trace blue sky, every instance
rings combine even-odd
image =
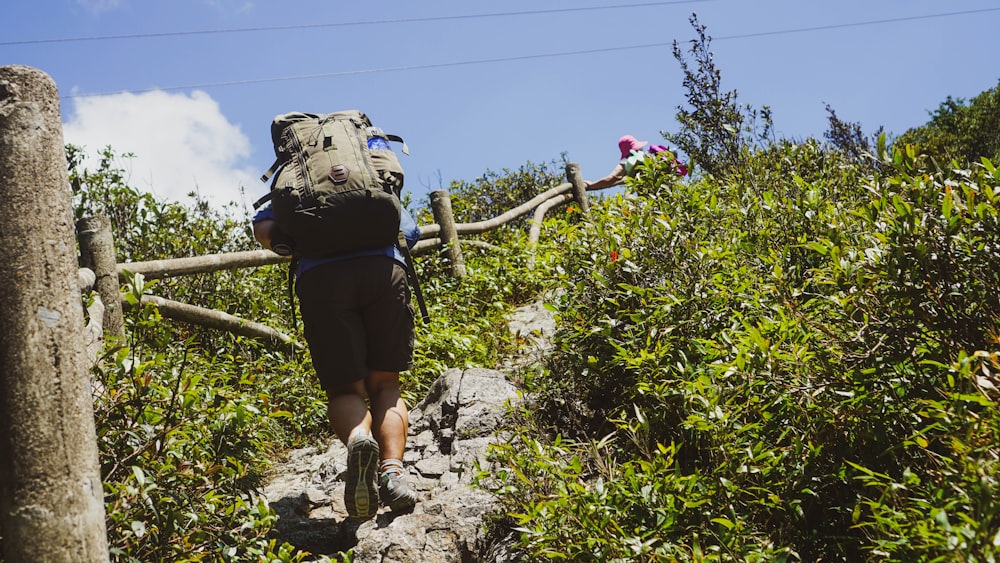
[[[406,138],[412,154],[403,157],[408,189],[417,200],[455,180],[470,180],[487,172],[569,157],[589,180],[604,176],[617,161],[616,140],[625,133],[656,142],[663,130],[675,130],[677,106],[685,103],[681,71],[671,52],[672,41],[689,42],[695,35],[688,18],[694,12],[713,38],[711,47],[726,90],[736,89],[743,104],[771,107],[777,133],[785,138],[821,137],[827,126],[826,103],[845,121],[859,122],[867,133],[882,126],[895,135],[923,123],[947,96],[968,99],[998,84],[996,34],[1000,16],[997,0],[843,0],[836,2],[713,0],[663,2],[610,0],[509,0],[504,3],[394,0],[347,2],[332,0],[12,0],[0,3],[0,65],[25,64],[46,71],[61,90],[65,141],[85,146],[91,154],[106,145],[137,154],[129,164],[133,185],[164,198],[187,202],[185,194],[195,189],[217,204],[233,201],[242,206],[267,190],[256,178],[273,160],[268,128],[272,116],[289,111],[325,112],[354,108],[365,110],[382,128]]]

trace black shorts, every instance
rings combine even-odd
[[[404,266],[388,256],[366,256],[318,265],[304,272],[297,281],[296,288],[306,338],[316,372],[322,387],[328,389],[362,379],[372,370],[394,372],[406,371],[411,368],[414,343],[414,319]]]

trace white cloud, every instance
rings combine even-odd
[[[197,91],[189,95],[155,91],[141,94],[124,93],[100,96],[74,98],[72,116],[64,125],[64,136],[67,143],[83,146],[88,157],[85,166],[95,169],[97,151],[110,145],[116,153],[131,153],[136,156],[129,161],[130,183],[134,188],[154,194],[157,198],[191,204],[188,194],[195,191],[218,208],[230,202],[241,202],[240,185],[256,189],[258,172],[248,165],[251,149],[250,139],[237,126],[230,123],[221,112],[217,103],[206,93]]]
[[[77,3],[95,15],[115,9],[122,4],[121,0],[77,0]]]
[[[205,3],[209,6],[219,10],[221,12],[231,14],[241,14],[253,11],[255,5],[253,1],[233,0],[205,0]]]

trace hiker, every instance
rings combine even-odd
[[[348,448],[348,469],[345,503],[350,517],[363,520],[375,516],[380,498],[394,513],[412,509],[418,496],[406,479],[402,461],[408,432],[408,411],[400,392],[399,372],[411,369],[414,340],[414,321],[403,258],[395,245],[380,249],[355,252],[330,258],[300,259],[297,267],[295,289],[314,368],[328,399],[328,416],[334,433]],[[254,216],[253,224],[254,236],[266,249],[282,238],[269,205]],[[401,228],[411,248],[419,238],[419,228],[403,208]],[[379,490],[375,490],[376,467]]]
[[[400,372],[411,369],[414,344],[414,317],[407,275],[415,276],[408,250],[421,238],[415,222],[398,200],[404,174],[387,140],[402,141],[398,136],[385,134],[360,111],[350,110],[321,115],[296,112],[276,116],[271,125],[277,159],[262,181],[275,174],[270,193],[254,203],[256,208],[269,201],[253,218],[254,237],[265,247],[281,255],[293,255],[295,290],[314,369],[327,398],[328,419],[336,436],[346,445],[348,453],[344,499],[350,522],[358,523],[376,516],[380,501],[396,514],[413,508],[417,499],[402,462],[409,428],[408,411],[400,391]],[[421,305],[419,285],[412,286]]]
[[[663,145],[651,145],[646,151],[642,150],[650,144],[646,141],[640,141],[631,135],[625,135],[619,139],[618,144],[620,151],[620,160],[612,171],[605,177],[595,181],[587,183],[586,189],[595,190],[607,188],[624,182],[625,178],[634,175],[636,171],[636,165],[644,160],[647,155],[664,156],[674,159],[676,171],[681,176],[687,175],[688,171],[685,165],[677,160],[673,152]]]

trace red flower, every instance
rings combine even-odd
[[[619,260],[619,255],[617,251],[613,251],[610,254],[611,260],[614,264],[615,263]]]

